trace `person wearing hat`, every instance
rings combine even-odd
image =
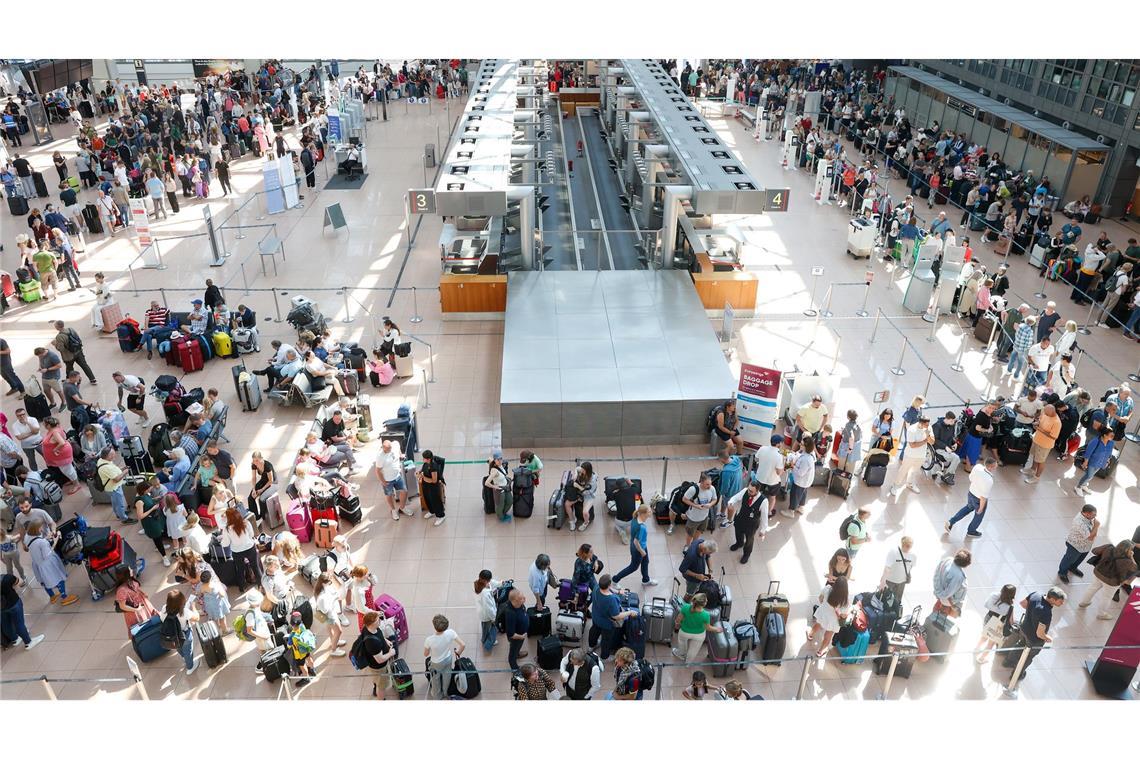
[[[192,302],[193,309],[188,316],[189,332],[194,335],[204,335],[207,329],[209,320],[209,313],[203,307],[203,301],[195,298]]]
[[[314,633],[306,628],[303,622],[302,612],[295,610],[290,613],[288,621],[288,630],[285,635],[285,644],[291,655],[294,674],[305,676],[296,682],[297,687],[303,687],[309,683],[309,679],[316,676],[316,671],[312,656],[316,648],[316,638]]]

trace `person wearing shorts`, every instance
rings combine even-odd
[[[682,499],[687,506],[685,527],[687,536],[686,543],[683,551],[687,551],[692,541],[699,537],[706,528],[710,511],[716,509],[719,497],[708,473],[702,473],[697,485],[690,488],[682,495]]]
[[[111,375],[118,388],[118,407],[120,411],[125,409],[130,411],[140,419],[143,428],[148,427],[150,422],[145,409],[146,390],[145,385],[139,377],[116,371]],[[126,406],[122,405],[124,394],[126,394]]]
[[[1036,483],[1040,477],[1045,463],[1055,444],[1061,428],[1061,420],[1052,404],[1047,404],[1043,409],[1036,423],[1030,453],[1030,460],[1021,472],[1026,475],[1025,481],[1028,485]]]
[[[45,347],[35,348],[34,353],[38,360],[42,388],[50,407],[58,401],[60,412],[66,408],[62,384],[63,361],[58,354]]]
[[[382,449],[376,458],[375,469],[377,476],[381,483],[393,520],[398,520],[401,512],[410,516],[415,513],[407,505],[407,487],[403,472],[403,460],[398,443],[390,440],[383,440]]]

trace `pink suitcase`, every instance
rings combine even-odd
[[[398,643],[402,643],[409,638],[409,630],[406,613],[403,606],[394,598],[386,594],[381,594],[374,599],[373,609],[377,610],[386,617],[394,620],[398,637]]]
[[[299,500],[294,500],[290,505],[285,516],[285,521],[289,530],[296,535],[300,542],[305,543],[312,541],[313,523],[307,505]]]

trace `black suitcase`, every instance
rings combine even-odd
[[[975,213],[971,213],[969,219],[969,230],[976,232],[984,230],[986,226],[986,222],[982,216]]]
[[[359,497],[353,496],[348,498],[338,497],[338,511],[339,517],[353,525],[358,524],[362,518],[362,510]]]
[[[38,197],[43,198],[49,197],[49,194],[46,183],[41,172],[33,172],[32,176],[35,189]]]
[[[194,629],[204,656],[204,660],[208,668],[212,669],[228,662],[224,641],[218,630],[217,625],[211,621],[195,624]]]
[[[84,100],[78,102],[78,109],[82,118],[89,119],[94,119],[94,114],[92,106],[90,102]]]
[[[467,700],[476,698],[481,691],[481,685],[480,678],[473,661],[467,657],[460,657],[455,660],[453,667],[453,677],[447,691],[449,696],[456,697]]]
[[[887,465],[877,464],[867,465],[863,478],[864,483],[869,486],[875,487],[882,486],[885,481],[885,477],[887,470]]]
[[[1023,465],[1029,460],[1032,437],[1028,428],[1018,428],[1024,434],[1016,436],[1011,433],[1004,436],[998,450],[1000,460],[1007,465]]]
[[[540,611],[533,607],[527,607],[527,612],[529,623],[528,636],[534,636],[545,637],[550,635],[552,628],[552,621],[550,607],[545,607]]]
[[[902,678],[909,678],[912,673],[915,657],[911,656],[900,656],[895,669],[895,677]],[[890,671],[891,657],[881,656],[874,661],[874,671],[876,675],[886,676]],[[890,655],[897,649],[890,644],[890,633],[881,637],[878,655]],[[917,644],[912,648],[908,646],[897,650],[903,654],[917,654]],[[911,642],[913,636],[906,640]]]
[[[828,493],[844,499],[848,497],[853,479],[851,474],[838,468],[831,469],[828,484]]]
[[[277,646],[262,654],[259,661],[261,665],[261,671],[267,682],[274,683],[290,673],[289,657],[284,646]]]
[[[546,635],[539,641],[536,659],[538,666],[548,671],[553,671],[559,668],[562,656],[562,645],[557,636],[551,635]]]
[[[83,219],[90,234],[102,234],[103,230],[97,207],[92,203],[87,203],[82,212]]]
[[[26,198],[19,196],[8,196],[8,205],[10,212],[14,215],[21,216],[26,215],[29,211],[29,206]]]
[[[52,409],[45,395],[41,394],[36,396],[26,395],[23,401],[24,407],[28,414],[36,419],[41,421],[52,415]]]
[[[406,699],[414,695],[414,680],[410,669],[406,662],[403,658],[398,658],[393,661],[391,668],[391,672],[398,697],[401,700]]]
[[[1000,334],[1000,326],[995,332],[993,316],[984,313],[979,319],[974,329],[974,338],[984,343],[988,344],[991,334]]]

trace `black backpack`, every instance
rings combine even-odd
[[[636,661],[640,671],[637,681],[636,692],[644,692],[653,689],[655,685],[655,671],[652,665],[647,659],[642,658]]]
[[[160,626],[160,642],[163,648],[169,650],[178,650],[184,645],[186,638],[181,623],[176,616],[168,615],[162,622]]]
[[[691,488],[699,488],[698,484],[691,481],[684,481],[671,492],[669,503],[670,508],[675,514],[682,515],[687,512],[688,506],[683,500],[684,495]]]
[[[848,530],[850,525],[858,521],[857,515],[849,515],[842,522],[839,529],[839,534],[840,540],[845,542],[849,539]]]
[[[1092,423],[1092,416],[1095,411],[1099,410],[1090,408],[1081,416],[1080,421],[1080,425],[1084,428],[1089,428]]]
[[[82,351],[84,345],[82,340],[74,330],[69,328],[66,333],[66,346],[68,351],[73,354],[76,354]]]
[[[708,414],[706,422],[706,432],[711,433],[716,429],[716,421],[717,417],[724,409],[724,405],[720,404],[712,408]]]

